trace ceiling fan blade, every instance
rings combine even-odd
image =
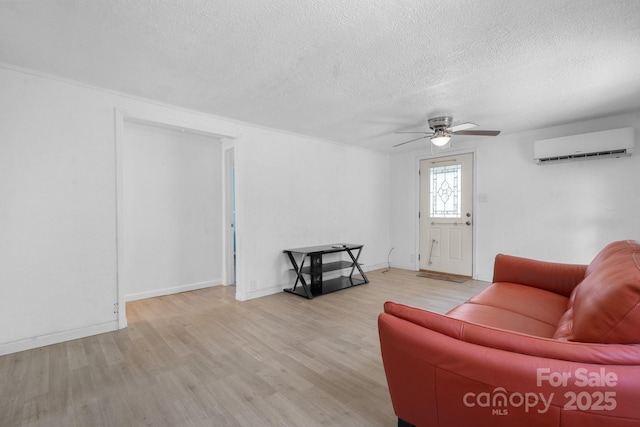
[[[486,136],[496,136],[500,134],[500,131],[486,130],[473,130],[469,131],[467,130],[465,131],[459,131],[453,132],[454,134],[459,135],[467,135]]]
[[[397,147],[408,143],[422,139],[428,138],[429,137],[433,135],[430,135],[432,134],[428,135],[417,138],[407,141],[394,145],[393,146],[393,147]]]
[[[393,133],[399,134],[412,133],[432,134],[431,133],[433,132],[417,131],[397,131]]]
[[[468,122],[466,123],[462,123],[451,127],[447,129],[447,131],[455,133],[459,131],[461,131],[473,128],[478,126],[477,124]]]

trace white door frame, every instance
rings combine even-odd
[[[477,208],[476,191],[477,163],[477,149],[463,149],[459,150],[448,150],[445,152],[434,154],[421,154],[415,157],[415,231],[415,254],[420,254],[420,184],[420,165],[422,160],[429,160],[458,155],[469,154],[473,154],[473,164],[472,207],[474,213],[473,217],[476,218],[476,206]],[[472,278],[476,277],[477,254],[476,245],[477,224],[474,220],[474,226],[472,230]],[[414,265],[415,271],[420,271],[420,261],[418,256],[416,256]]]
[[[127,328],[126,307],[126,291],[124,287],[124,236],[123,181],[123,156],[125,136],[124,131],[124,123],[127,121],[172,129],[177,129],[214,137],[223,141],[236,139],[240,132],[235,125],[227,126],[204,119],[197,118],[192,114],[170,108],[159,107],[158,109],[143,109],[136,111],[122,111],[117,108],[114,109],[115,131],[115,138],[114,157],[116,178],[115,182],[116,204],[116,259],[117,317],[118,329]],[[224,170],[224,161],[222,166]]]
[[[234,285],[236,281],[235,278],[236,274],[235,270],[236,266],[235,254],[234,250],[235,246],[235,221],[234,198],[235,194],[233,178],[235,163],[233,141],[223,143],[223,191],[224,195],[223,200],[223,265],[223,285]]]

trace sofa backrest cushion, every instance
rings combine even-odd
[[[587,267],[584,280],[572,291],[567,312],[560,319],[554,338],[562,340],[584,342],[630,344],[640,343],[640,243],[628,240],[611,243],[602,250]]]
[[[640,365],[640,345],[619,345],[595,343],[581,343],[555,340],[469,322],[418,308],[392,302],[385,302],[383,315],[389,315],[456,339],[481,346],[516,353],[550,359],[564,360],[573,362],[609,365]]]

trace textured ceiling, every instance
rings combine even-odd
[[[454,115],[454,122],[473,121],[485,129],[500,129],[505,133],[550,126],[640,109],[640,1],[634,0],[502,0],[362,0],[336,1],[286,0],[83,0],[0,1],[0,62],[42,72],[133,95],[251,123],[393,153],[391,146],[408,138],[393,132],[426,127],[426,118],[443,114]],[[411,143],[401,149],[417,148]]]

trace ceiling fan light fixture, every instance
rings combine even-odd
[[[439,147],[445,146],[449,141],[451,137],[442,130],[439,130],[435,132],[435,133],[430,139],[433,144]]]

